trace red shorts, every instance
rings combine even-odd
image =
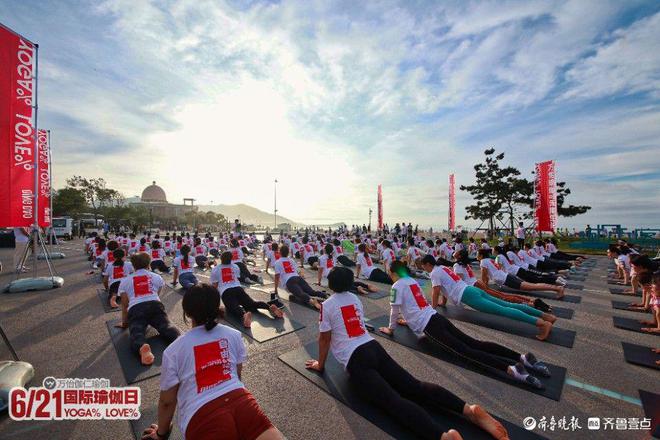
[[[186,440],[214,440],[218,439],[229,440],[253,440],[274,426],[263,412],[254,398],[245,388],[232,391],[209,402],[197,410],[191,419],[186,429]]]

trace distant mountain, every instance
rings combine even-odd
[[[274,221],[274,215],[245,204],[229,205],[220,204],[218,205],[198,205],[199,210],[203,212],[211,211],[222,214],[231,222],[235,219],[240,218],[242,224],[251,224],[257,226],[267,226],[272,228]],[[295,222],[285,217],[278,215],[277,220],[278,224],[287,223],[294,227],[299,226],[304,226],[303,224]]]

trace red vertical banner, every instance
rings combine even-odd
[[[38,151],[38,170],[39,174],[38,183],[38,196],[39,200],[38,207],[38,221],[40,227],[49,227],[51,224],[51,190],[50,167],[50,153],[49,134],[47,130],[39,129],[37,133]]]
[[[28,227],[34,223],[34,206],[35,200],[34,173],[37,157],[35,153],[35,131],[33,113],[33,97],[35,50],[34,44],[0,25],[0,227]]]
[[[378,187],[378,230],[382,230],[383,228],[383,210],[382,189],[382,185],[379,184]]]
[[[455,177],[453,173],[449,175],[449,208],[448,225],[449,231],[455,231]]]
[[[540,232],[554,232],[557,224],[557,204],[556,181],[555,165],[554,161],[548,161],[537,163],[535,167],[535,205],[534,209],[536,224],[536,230]]]

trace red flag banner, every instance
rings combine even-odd
[[[545,162],[537,163],[535,169],[535,210],[536,230],[540,232],[553,232],[557,224],[557,199],[556,186],[555,161],[547,161]]]
[[[34,150],[35,138],[33,112],[33,87],[35,52],[35,46],[30,42],[0,25],[0,227],[27,227],[34,223],[34,169],[37,159]]]
[[[454,174],[449,174],[449,214],[448,223],[449,231],[453,231],[455,228],[455,202],[456,204],[455,197],[455,178]]]
[[[382,187],[379,183],[378,188],[378,229],[381,230],[383,229],[383,210],[382,191]]]
[[[38,150],[38,170],[39,174],[38,195],[39,200],[38,207],[38,219],[40,227],[47,227],[51,225],[51,190],[50,167],[50,153],[49,134],[47,130],[39,129],[37,134]]]

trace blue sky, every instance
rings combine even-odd
[[[488,146],[506,153],[506,161],[529,175],[535,162],[556,159],[559,179],[567,181],[573,192],[570,203],[592,205],[590,214],[560,221],[560,226],[621,222],[629,226],[660,226],[660,3],[656,1],[446,1],[300,1],[272,2],[200,0],[16,1],[0,0],[0,22],[40,44],[40,126],[52,130],[56,187],[72,174],[103,177],[127,196],[136,195],[154,179],[165,189],[171,202],[194,196],[201,203],[246,203],[271,212],[273,179],[278,178],[278,208],[281,214],[308,223],[332,221],[365,222],[369,206],[375,209],[376,185],[383,184],[386,222],[406,220],[436,228],[447,225],[447,174],[456,172],[457,185],[473,182],[473,166]],[[461,224],[470,196],[457,192],[457,213]]]

